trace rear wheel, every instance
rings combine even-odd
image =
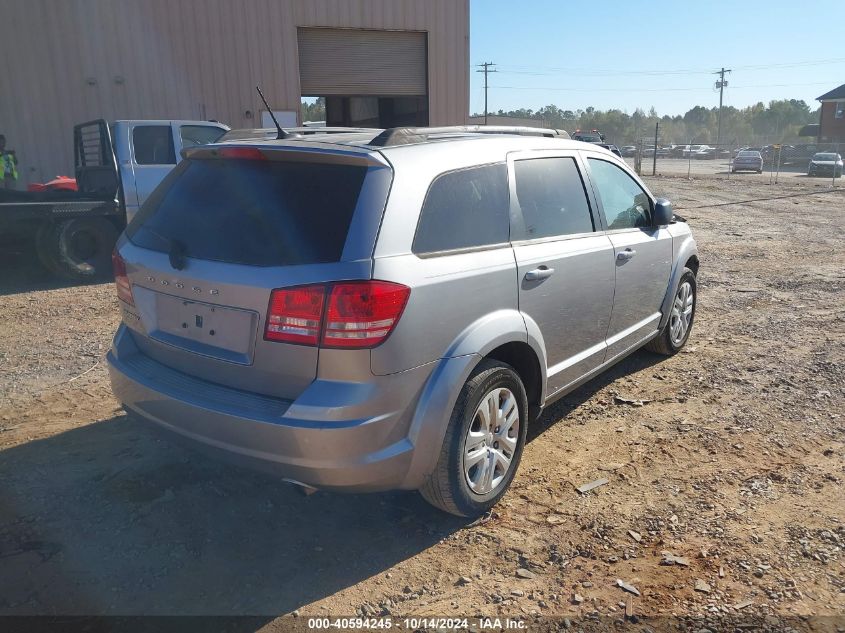
[[[118,236],[118,232],[114,225],[105,218],[74,218],[54,225],[50,245],[56,249],[53,257],[58,274],[71,279],[82,281],[106,278],[111,272],[111,254]]]
[[[44,268],[54,275],[60,275],[60,270],[57,259],[58,249],[55,232],[55,224],[47,222],[41,225],[36,233],[35,244],[37,257]]]
[[[435,471],[420,491],[423,497],[431,504],[449,513],[466,517],[477,516],[495,505],[504,494],[512,481],[521,458],[526,436],[527,418],[527,398],[521,379],[511,366],[497,361],[483,360],[463,386],[452,414]]]
[[[666,355],[672,355],[678,352],[687,342],[694,322],[697,298],[697,290],[695,273],[690,268],[685,268],[677,289],[671,306],[669,319],[661,332],[645,346],[647,350]]]

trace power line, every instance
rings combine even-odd
[[[630,88],[626,87],[610,88],[580,88],[558,87],[520,86],[513,86],[495,85],[489,87],[499,89],[535,90],[550,91],[583,92],[656,92],[679,91],[708,91],[711,89],[698,87],[692,88]],[[830,83],[826,81],[826,86]]]
[[[498,71],[504,73],[542,76],[562,73],[574,75],[614,76],[645,75],[659,76],[668,75],[699,74],[710,74],[712,70],[703,68],[636,70],[621,71],[617,69],[601,69],[533,66],[501,65]],[[829,59],[796,61],[770,64],[746,65],[735,66],[734,69],[751,70],[759,70],[845,63],[845,58],[827,58]]]
[[[658,88],[642,88],[620,87],[610,88],[606,87],[598,88],[541,87],[534,86],[493,85],[489,88],[504,89],[555,91],[578,92],[660,92],[683,91],[696,91],[703,92],[712,90],[712,87]],[[768,84],[746,85],[739,86],[733,85],[730,86],[731,90],[776,87],[795,87],[825,85],[830,85],[830,81],[823,82],[776,84]]]
[[[496,65],[491,62],[485,62],[477,65],[483,69],[475,72],[484,72],[484,124],[487,125],[488,119],[488,73],[493,73],[498,72],[494,69],[490,69]]]

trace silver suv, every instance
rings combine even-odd
[[[675,354],[687,341],[696,311],[697,248],[686,223],[674,214],[668,201],[654,198],[623,161],[596,145],[539,136],[430,128],[223,143],[192,149],[148,200],[117,243],[113,266],[123,319],[108,357],[113,391],[128,411],[192,440],[195,445],[273,471],[286,480],[311,488],[352,491],[416,489],[432,504],[456,515],[473,516],[494,505],[512,482],[525,444],[527,428],[543,408],[642,346],[663,354]]]

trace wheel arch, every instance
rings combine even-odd
[[[693,264],[695,268],[689,267],[697,276],[699,268],[699,260],[697,248],[695,241],[691,235],[687,235],[683,238],[677,237],[673,239],[681,243],[675,247],[673,268],[661,308],[662,315],[659,325],[659,329],[664,328],[669,319],[671,304],[680,282],[684,270],[689,264]]]
[[[534,350],[527,342],[515,341],[498,346],[484,357],[497,360],[512,366],[520,378],[526,391],[529,408],[528,415],[529,422],[538,417],[542,407],[544,391],[543,387],[544,383],[540,362]]]
[[[484,358],[493,358],[512,365],[523,380],[529,400],[529,415],[538,412],[545,396],[546,357],[538,326],[515,309],[495,311],[477,320],[457,336],[444,355],[437,363],[421,393],[410,424],[408,438],[415,446],[414,455],[403,488],[416,488],[434,470],[441,445],[460,391],[473,370]],[[532,380],[532,385],[526,384],[526,379]]]

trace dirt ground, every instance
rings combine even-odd
[[[512,616],[539,623],[538,615],[570,619],[631,620],[709,623],[719,617],[758,618],[832,630],[845,625],[845,411],[845,188],[797,178],[771,186],[756,179],[698,180],[647,178],[655,194],[669,197],[692,225],[700,247],[699,307],[691,339],[683,352],[669,359],[641,351],[554,405],[534,427],[513,487],[491,515],[473,525],[430,509],[415,493],[305,496],[270,477],[219,464],[126,417],[111,395],[103,358],[118,321],[113,285],[63,286],[32,270],[28,258],[9,255],[0,263],[0,614],[246,614],[260,616],[256,628],[276,629],[281,615],[353,615]],[[609,482],[582,496],[575,487],[602,477]]]

